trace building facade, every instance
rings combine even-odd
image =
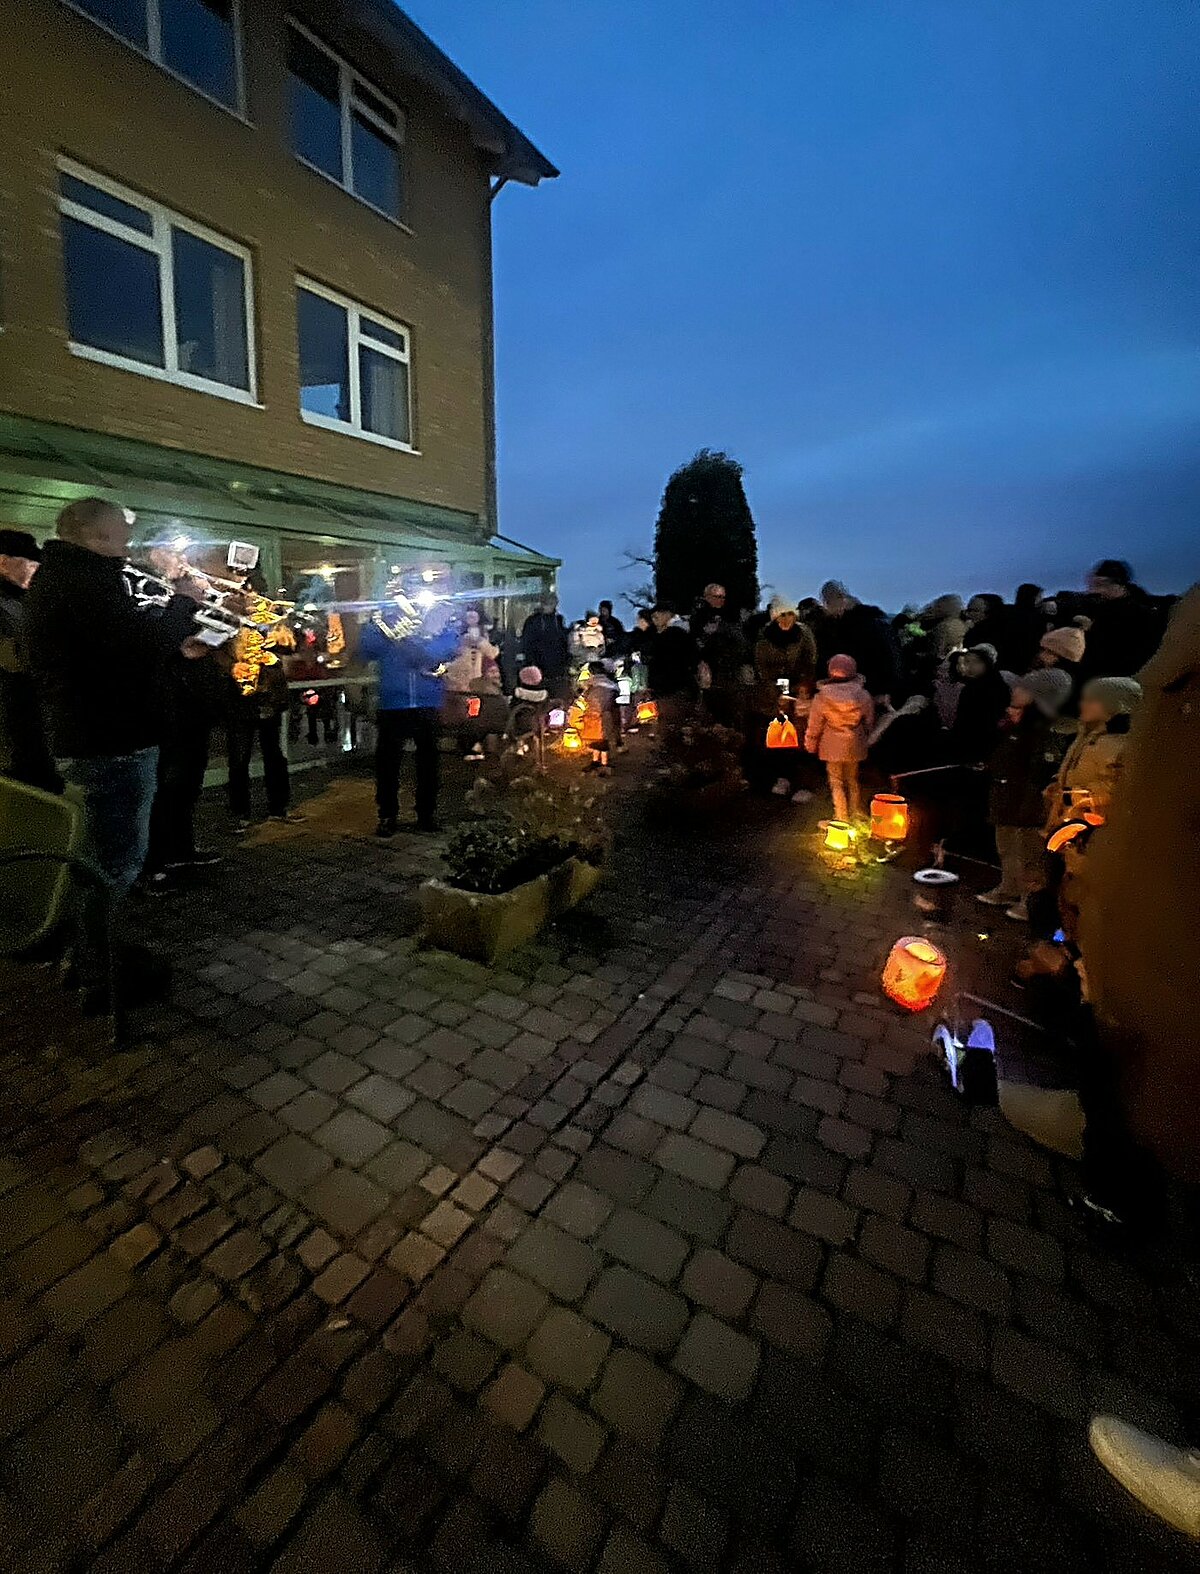
[[[8,0],[5,91],[0,107],[0,523],[48,534],[64,501],[88,494],[111,496],[138,510],[140,533],[175,527],[213,555],[232,539],[258,545],[267,588],[301,596],[318,581],[341,600],[376,596],[396,567],[449,569],[462,586],[534,595],[552,587],[557,561],[496,537],[490,201],[508,180],[533,185],[557,173],[526,137],[388,0]]]

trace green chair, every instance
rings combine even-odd
[[[107,895],[105,949],[108,966],[109,1005],[114,1041],[119,1044],[123,1038],[123,1022],[116,982],[116,948],[112,925],[116,897],[109,879],[83,855],[84,828],[82,811],[76,802],[0,776],[0,957],[21,960],[39,960],[53,954],[54,944],[73,923],[78,883],[94,885]]]

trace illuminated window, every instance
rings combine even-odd
[[[241,106],[236,0],[69,0],[70,4],[217,102],[237,111]]]
[[[297,290],[297,313],[301,414],[305,421],[412,451],[410,337],[407,329],[309,280],[299,280]]]
[[[403,203],[402,156],[404,115],[343,61],[293,20],[288,27],[288,55],[293,149],[299,159],[328,177],[365,202],[393,219],[401,218]]]
[[[255,401],[255,373],[250,326],[253,318],[250,254],[237,244],[72,162],[61,160],[58,174],[65,288],[71,351],[79,356],[245,402]]]

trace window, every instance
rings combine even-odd
[[[60,199],[66,291],[71,350],[79,355],[246,402],[255,400],[254,369],[250,340],[252,285],[249,253],[236,244],[65,160],[60,165]]]
[[[216,101],[237,111],[241,105],[236,0],[69,0],[72,5]]]
[[[298,282],[297,307],[301,415],[308,423],[350,432],[373,441],[412,450],[410,395],[410,340],[408,331],[307,280]]]
[[[346,64],[293,21],[288,24],[288,51],[293,149],[298,157],[373,207],[397,220],[401,217],[403,199],[401,154],[404,132],[403,115]]]

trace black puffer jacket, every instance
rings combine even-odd
[[[887,617],[879,607],[856,603],[843,614],[823,620],[817,631],[821,670],[834,654],[848,654],[854,659],[867,691],[873,696],[897,694],[900,686],[898,645]]]
[[[20,782],[54,792],[60,791],[61,783],[50,756],[45,726],[34,681],[30,675],[24,630],[23,588],[0,578],[0,773]]]
[[[994,826],[1021,827],[1041,827],[1045,817],[1044,790],[1056,774],[1070,740],[1070,734],[1055,731],[1052,724],[1031,704],[1005,735],[990,759],[989,819]]]
[[[53,753],[59,758],[111,757],[133,753],[159,744],[163,722],[163,694],[168,662],[194,627],[195,602],[176,595],[165,608],[140,608],[131,595],[121,561],[57,539],[46,544],[42,563],[23,602],[26,650],[48,722]]]

